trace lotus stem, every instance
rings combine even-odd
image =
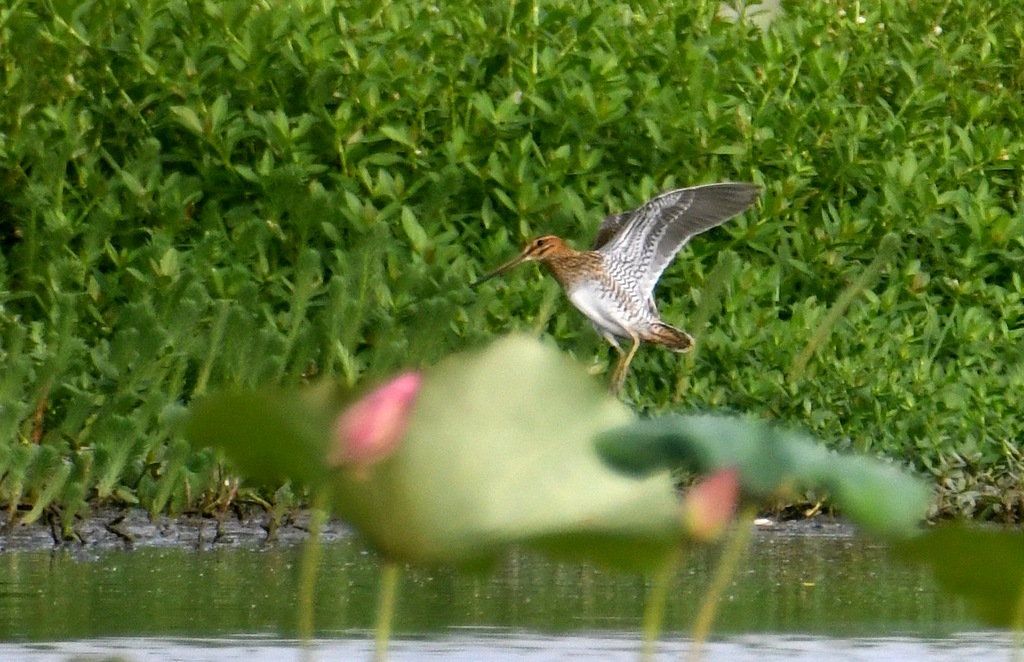
[[[693,628],[692,643],[687,660],[691,662],[698,662],[701,656],[703,647],[709,637],[712,624],[723,595],[737,569],[742,556],[748,545],[756,515],[756,508],[750,504],[742,508],[735,528],[727,542],[721,558],[705,594]]]
[[[655,645],[663,627],[667,597],[682,556],[682,546],[675,549],[655,574],[651,592],[646,602],[644,611],[643,622],[641,658],[642,662],[653,662],[655,653]]]
[[[375,662],[386,662],[388,655],[388,645],[390,640],[400,574],[400,569],[397,564],[390,562],[385,562],[382,568],[380,589],[375,630],[375,649],[374,658]]]
[[[314,601],[317,571],[322,554],[321,530],[327,518],[327,490],[321,490],[315,495],[311,510],[309,528],[309,537],[304,546],[301,562],[299,594],[299,638],[303,643],[307,653],[303,657],[309,660],[309,645],[312,641],[314,630]]]
[[[1024,584],[1022,584],[1020,594],[1018,598],[1011,625],[1013,633],[1011,661],[1016,662],[1024,662]]]

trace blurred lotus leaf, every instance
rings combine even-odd
[[[622,474],[603,463],[592,444],[597,433],[632,421],[630,410],[606,394],[604,387],[557,350],[515,335],[484,350],[455,356],[426,371],[413,404],[404,439],[374,464],[331,468],[337,457],[335,430],[341,409],[339,394],[323,385],[301,392],[226,394],[211,397],[196,405],[187,430],[194,442],[222,447],[245,475],[262,480],[286,477],[331,492],[333,511],[356,527],[379,551],[394,559],[425,563],[476,563],[493,557],[516,542],[561,557],[584,558],[629,568],[647,568],[659,562],[683,536],[678,497],[667,469],[641,479]]]
[[[968,599],[987,624],[999,627],[1012,627],[1019,631],[1024,630],[1024,533],[1018,530],[1004,531],[959,525],[946,525],[937,527],[909,540],[897,542],[895,549],[902,559],[929,566],[944,590]]]
[[[734,466],[739,472],[741,492],[747,500],[757,502],[780,496],[791,496],[798,490],[821,486],[828,490],[834,503],[859,526],[873,533],[892,536],[913,535],[926,515],[931,501],[930,491],[923,483],[878,460],[862,456],[843,455],[830,451],[806,435],[778,428],[759,421],[734,416],[690,415],[644,420],[601,434],[598,440],[598,449],[612,465],[636,475],[663,471],[666,467],[683,468],[703,475]]]
[[[628,408],[606,394],[603,386],[558,351],[525,337],[512,336],[484,350],[455,355],[423,373],[406,373],[346,406],[339,390],[326,384],[299,390],[213,395],[194,406],[187,433],[197,443],[221,447],[250,480],[291,480],[330,494],[332,510],[354,526],[388,558],[421,563],[485,564],[513,543],[560,557],[587,559],[632,569],[651,569],[687,539],[704,540],[719,534],[735,509],[737,493],[749,501],[815,486],[827,487],[842,510],[863,527],[876,533],[903,535],[914,529],[929,507],[928,489],[880,461],[831,453],[806,436],[738,417],[696,415],[637,421]],[[680,499],[669,470],[679,467],[715,476]]]

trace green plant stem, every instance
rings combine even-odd
[[[322,554],[322,542],[320,537],[321,529],[327,518],[327,491],[322,489],[316,495],[312,506],[309,527],[309,537],[305,545],[301,562],[299,594],[299,636],[301,641],[308,645],[312,641],[314,626],[314,600],[317,571]]]
[[[1011,627],[1013,632],[1013,636],[1011,660],[1014,662],[1024,662],[1024,584],[1022,584],[1020,594],[1018,598]]]
[[[230,311],[230,303],[225,300],[221,300],[216,303],[217,313],[216,319],[211,329],[208,349],[193,390],[193,396],[199,396],[205,394],[208,382],[213,366],[219,355]]]
[[[694,624],[692,636],[692,643],[687,660],[696,662],[700,659],[703,647],[709,636],[712,624],[723,595],[736,571],[743,553],[747,547],[756,515],[756,509],[749,505],[742,509],[735,528],[727,542],[721,558],[702,601],[701,607]]]
[[[375,629],[375,651],[374,658],[375,662],[383,662],[387,661],[388,647],[390,639],[400,574],[400,569],[398,565],[387,561],[382,567],[381,582]]]
[[[540,337],[554,313],[557,300],[560,293],[558,288],[552,286],[549,282],[545,288],[543,297],[536,316],[532,330],[532,334],[536,337]]]
[[[872,285],[884,266],[890,261],[899,245],[899,238],[893,233],[888,233],[881,241],[875,258],[863,272],[840,294],[835,303],[829,310],[800,354],[795,357],[789,371],[790,380],[794,381],[802,377],[807,365],[814,353],[825,341],[838,321],[846,312],[860,293]]]
[[[734,279],[739,267],[739,260],[734,252],[726,251],[719,254],[717,263],[706,279],[697,307],[688,322],[689,331],[699,335],[696,347],[685,355],[686,369],[680,371],[675,383],[672,403],[678,403],[689,397],[692,374],[692,370],[701,347],[699,336],[708,324],[713,309],[720,308],[727,285]]]
[[[642,647],[641,660],[645,662],[654,661],[655,645],[663,626],[667,597],[682,556],[683,548],[678,546],[655,575],[651,593],[646,602],[643,617]]]

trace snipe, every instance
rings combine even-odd
[[[661,345],[675,352],[686,352],[695,345],[689,334],[662,321],[653,298],[653,290],[663,271],[690,239],[740,214],[754,203],[759,193],[759,187],[746,183],[719,183],[674,190],[659,195],[636,210],[610,215],[601,224],[590,251],[576,251],[557,236],[547,235],[533,239],[518,256],[473,283],[474,287],[526,261],[540,261],[546,266],[563,288],[571,301],[590,321],[594,327],[619,353],[620,359],[611,377],[610,389],[615,394],[621,390],[630,364],[641,342]],[[630,339],[631,346],[628,352],[622,349],[618,339]]]

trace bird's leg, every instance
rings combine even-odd
[[[631,333],[631,339],[632,343],[628,352],[623,354],[621,347],[617,344],[615,345],[620,354],[620,359],[615,369],[612,374],[610,382],[610,393],[616,396],[620,393],[625,381],[629,366],[639,346],[640,342],[639,337]]]
[[[616,380],[619,368],[625,355],[625,353],[618,341],[613,335],[601,333],[612,346],[615,349],[618,356],[618,361],[615,368],[612,372],[609,384],[609,393],[613,395],[617,395]]]
[[[617,351],[618,359],[616,365],[611,374],[609,382],[609,393],[614,396],[617,396],[622,386],[622,380],[619,379],[619,373],[625,358],[626,354],[618,343],[613,345]]]

